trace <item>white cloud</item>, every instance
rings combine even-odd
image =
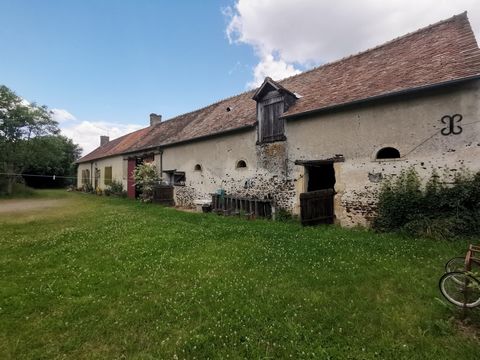
[[[254,68],[254,79],[246,85],[249,88],[253,88],[257,87],[264,81],[265,77],[269,76],[273,79],[281,79],[300,73],[300,70],[294,68],[294,66],[285,62],[284,60],[280,59],[276,59],[270,54],[266,54],[261,60]]]
[[[66,123],[60,124],[61,132],[64,135],[72,139],[75,143],[80,145],[83,150],[83,155],[87,154],[96,148],[100,145],[100,135],[107,135],[112,140],[126,134],[142,128],[142,126],[137,124],[123,124],[100,121],[71,121]]]
[[[430,24],[467,10],[475,32],[480,33],[480,0],[458,0],[454,1],[442,0],[338,0],[334,1],[318,0],[237,0],[234,6],[222,11],[228,20],[226,32],[230,43],[241,43],[251,45],[260,61],[254,69],[253,79],[247,86],[258,86],[266,75],[278,80],[297,73],[300,68],[331,61],[366,49]]]
[[[53,120],[54,120],[61,124],[70,121],[75,121],[76,117],[66,110],[62,109],[56,109],[54,108],[50,110]]]

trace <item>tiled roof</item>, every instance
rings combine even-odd
[[[358,54],[321,66],[278,82],[285,88],[301,96],[285,115],[286,117],[375,97],[480,75],[480,52],[466,14],[462,13]],[[256,90],[254,90],[223,100],[203,108],[134,132],[113,140],[80,159],[79,162],[166,145],[255,125],[256,121],[256,104],[252,97]]]

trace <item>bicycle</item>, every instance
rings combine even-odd
[[[480,305],[480,279],[477,277],[480,276],[480,258],[475,255],[480,253],[480,246],[470,245],[465,258],[457,257],[453,258],[448,261],[445,266],[446,273],[440,278],[439,287],[442,294],[447,300],[455,305],[466,308],[473,308]]]

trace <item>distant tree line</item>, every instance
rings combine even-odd
[[[53,187],[64,186],[69,183],[68,178],[75,176],[75,161],[81,156],[81,148],[71,140],[61,135],[57,122],[53,120],[51,111],[45,106],[40,106],[35,103],[28,103],[4,85],[0,85],[0,194],[10,195],[14,192],[15,186],[18,182],[25,182],[32,187]],[[19,176],[18,174],[44,175],[49,177],[36,176],[38,177]],[[52,175],[56,176],[54,181]]]

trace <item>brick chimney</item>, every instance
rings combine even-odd
[[[162,119],[162,116],[154,113],[151,113],[150,116],[150,126],[152,126],[156,125],[160,123]]]
[[[109,141],[109,136],[100,136],[100,146],[102,146],[108,143]]]

